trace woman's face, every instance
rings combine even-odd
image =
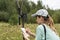
[[[36,21],[39,25],[40,24],[44,22],[44,20],[42,16],[40,17],[37,16]]]

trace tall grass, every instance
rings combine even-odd
[[[7,23],[0,23],[0,40],[23,40],[22,35],[21,28],[20,30],[21,26],[20,24],[20,26],[16,25],[13,26]],[[35,32],[37,25],[38,24],[25,24],[25,28],[27,28],[27,27],[31,29],[31,31],[35,33]],[[57,30],[59,33],[60,36],[60,24],[55,24],[55,26]],[[32,37],[30,37],[30,40],[34,40],[34,38]]]

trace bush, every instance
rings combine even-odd
[[[0,11],[0,21],[3,21],[8,22],[9,18],[9,13],[2,11]]]
[[[9,20],[9,23],[13,25],[17,25],[18,21],[18,17],[15,13],[15,15],[12,15]]]
[[[60,11],[55,11],[52,17],[53,17],[55,23],[60,23]]]

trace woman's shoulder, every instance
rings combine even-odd
[[[48,25],[42,24],[37,26],[37,30],[44,31],[44,29],[43,25],[44,25],[47,31],[47,27],[46,26]]]
[[[38,25],[37,28],[38,29],[42,30],[43,29],[43,25]]]

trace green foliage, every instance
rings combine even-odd
[[[47,10],[50,16],[54,16],[52,15],[56,13],[54,13],[55,11],[50,9],[49,7]]]
[[[9,21],[10,23],[10,19],[12,21],[11,17],[12,19],[11,15],[12,17],[13,15],[18,13],[17,12],[15,2],[14,0],[0,0],[0,21],[3,21],[8,22]],[[15,20],[17,21],[16,18]]]
[[[60,10],[56,11],[56,9],[53,15],[53,18],[55,22],[56,23],[60,23]]]
[[[38,3],[37,6],[37,10],[42,9],[43,9],[42,3],[43,2],[39,0],[37,3]]]
[[[40,1],[39,0],[37,6],[35,3],[31,2],[30,11],[28,15],[28,22],[31,23],[36,23],[36,18],[30,16],[35,13],[36,13],[36,11],[43,8],[43,7]]]
[[[0,11],[4,10],[5,11],[6,10],[8,5],[5,5],[8,3],[4,0],[0,0]]]
[[[0,11],[0,21],[4,21],[8,22],[9,18],[9,13],[2,11]]]
[[[0,21],[9,22],[9,23],[17,24],[18,22],[17,20],[18,20],[18,16],[17,15],[18,15],[17,5],[16,5],[16,0],[0,0]],[[22,12],[27,14],[27,18],[28,20],[27,20],[27,23],[37,23],[35,21],[36,18],[33,18],[30,16],[38,10],[43,8],[46,9],[45,6],[42,6],[42,1],[39,0],[39,1],[37,2],[37,4],[34,3],[34,2],[31,1],[30,3],[28,0],[26,0],[23,2],[23,5],[22,5],[22,1],[21,0],[19,0],[19,5],[22,6]],[[48,10],[49,14],[52,16],[53,19],[53,18],[55,23],[60,23],[59,19],[60,20],[60,18],[59,18],[60,17],[60,14],[59,13],[60,13],[60,10],[52,10],[50,9],[49,6],[47,10]],[[59,15],[59,16],[58,16]]]
[[[31,16],[33,14],[37,11],[36,7],[33,11],[32,9],[31,11],[28,15],[28,23],[36,23],[36,18]]]
[[[13,25],[16,25],[18,22],[18,15],[15,15],[15,14],[11,16],[9,20],[9,23]]]

